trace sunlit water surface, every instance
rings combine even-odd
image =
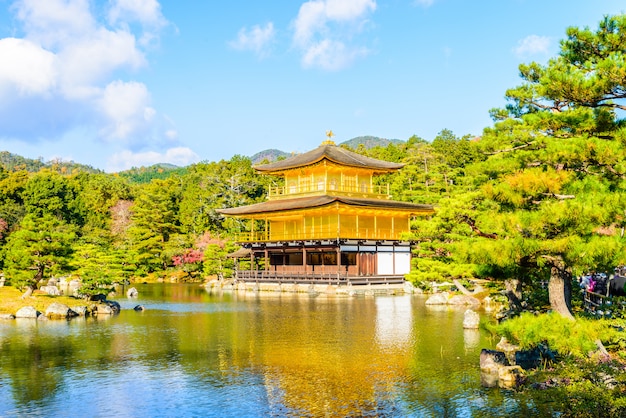
[[[515,399],[513,393],[480,387],[479,356],[481,348],[492,348],[495,342],[479,330],[462,330],[464,308],[426,307],[422,296],[359,296],[355,297],[278,293],[209,293],[198,285],[162,284],[138,286],[139,298],[117,297],[123,311],[117,316],[55,321],[16,320],[0,322],[0,416],[178,417],[337,416],[405,416],[426,417],[525,416],[533,408]],[[138,313],[131,308],[142,303],[147,310]]]

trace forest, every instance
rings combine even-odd
[[[422,288],[434,281],[485,279],[526,292],[544,291],[552,309],[566,316],[571,315],[572,278],[588,271],[609,271],[626,262],[626,122],[624,118],[626,91],[626,15],[604,17],[596,29],[569,27],[558,54],[545,64],[533,62],[519,66],[520,84],[504,92],[507,106],[490,110],[494,125],[485,128],[480,137],[460,136],[446,129],[428,140],[416,136],[384,146],[358,147],[353,151],[377,158],[406,164],[402,170],[379,180],[391,183],[393,199],[435,205],[436,213],[430,218],[414,220],[412,233],[405,238],[416,243],[412,271],[406,278]],[[119,281],[199,280],[218,275],[230,277],[233,263],[224,256],[237,248],[232,238],[245,227],[235,219],[222,217],[215,209],[249,204],[265,200],[268,188],[280,180],[256,174],[251,159],[240,155],[217,162],[203,162],[182,168],[160,167],[109,174],[77,164],[10,158],[10,154],[2,153],[0,172],[0,269],[10,284],[32,291],[43,278],[69,276],[81,278],[86,295]]]

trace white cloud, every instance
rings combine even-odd
[[[129,169],[133,167],[148,166],[160,163],[167,163],[179,166],[186,166],[200,161],[200,157],[195,152],[188,148],[184,147],[175,147],[167,150],[163,153],[152,151],[135,153],[131,151],[127,150],[117,153],[111,156],[108,162],[108,166],[107,171],[114,172]]]
[[[148,45],[157,38],[157,33],[168,24],[167,20],[162,16],[160,4],[155,0],[113,0],[111,8],[109,12],[109,22],[114,25],[119,24],[126,26],[128,22],[139,22],[143,28],[143,33],[138,42],[143,45]]]
[[[526,57],[539,54],[545,54],[549,53],[549,49],[551,45],[551,41],[549,37],[540,36],[536,35],[531,35],[519,41],[517,45],[513,50],[515,54],[519,57]]]
[[[11,93],[1,94],[2,90],[8,89],[16,91],[19,95],[48,95],[56,84],[57,74],[57,60],[54,54],[27,40],[12,38],[0,39],[0,75],[0,102],[10,98]]]
[[[101,28],[86,36],[66,45],[58,54],[61,67],[61,81],[63,92],[66,96],[80,98],[85,90],[91,90],[87,87],[96,85],[105,80],[116,70],[125,68],[136,69],[144,66],[146,62],[143,53],[137,48],[134,36],[130,33],[122,31],[114,32]]]
[[[357,58],[368,54],[368,49],[358,45],[349,45],[348,42],[361,32],[369,14],[376,10],[376,0],[311,0],[304,3],[300,8],[298,15],[293,23],[294,29],[294,43],[302,54],[302,64],[306,67],[317,67],[328,70],[338,70],[348,66]]]
[[[101,133],[104,138],[108,140],[127,140],[134,133],[146,129],[146,126],[154,116],[155,110],[149,107],[149,92],[144,84],[136,82],[129,82],[115,81],[106,86],[99,102],[99,105],[108,122],[106,126],[102,128]]]
[[[59,140],[68,132],[80,129],[105,142],[115,141],[138,148],[165,141],[171,145],[174,137],[166,132],[172,129],[173,123],[151,106],[149,88],[142,83],[121,78],[146,66],[147,62],[144,39],[158,37],[159,31],[169,23],[162,16],[158,0],[113,0],[105,2],[94,2],[90,0],[15,0],[9,10],[14,13],[14,24],[23,37],[19,38],[0,38],[0,124],[2,128],[0,139],[11,138],[27,143],[36,143],[41,140]],[[108,17],[108,21],[101,21],[102,16]]]
[[[91,13],[88,0],[18,0],[13,5],[18,20],[22,22],[28,39],[39,44],[46,49],[62,48],[65,43],[81,37],[95,29],[96,23]]]
[[[249,30],[246,28],[242,28],[238,33],[237,38],[229,43],[230,46],[239,50],[248,50],[252,51],[260,57],[266,56],[269,52],[268,48],[275,36],[275,30],[272,22],[269,22],[263,27],[256,25]]]
[[[342,69],[346,67],[358,57],[367,55],[367,49],[354,49],[356,48],[349,49],[341,42],[325,39],[317,43],[310,45],[303,55],[302,61],[304,68],[315,67],[319,67],[325,70],[333,71]]]

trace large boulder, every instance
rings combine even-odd
[[[103,314],[107,315],[116,314],[120,312],[121,308],[120,303],[113,301],[108,301],[108,300],[98,304],[94,306],[93,314],[99,315]]]
[[[73,311],[66,305],[58,302],[54,302],[49,305],[45,312],[45,316],[49,318],[64,318],[76,316],[78,315]]]
[[[78,316],[87,316],[88,312],[89,312],[87,307],[85,306],[76,306],[71,308],[71,310]]]
[[[500,341],[496,345],[496,349],[504,352],[510,364],[518,364],[515,362],[516,354],[520,349],[520,347],[516,345],[509,342],[506,337],[502,337]]]
[[[476,306],[480,306],[481,302],[476,298],[472,296],[467,295],[457,294],[449,298],[447,303],[451,305],[463,305]]]
[[[34,318],[34,319],[38,317],[40,313],[34,307],[30,306],[26,306],[21,308],[16,312],[15,317],[18,318]]]
[[[51,296],[57,296],[61,295],[61,293],[59,289],[56,285],[52,285],[48,284],[48,285],[39,287],[39,290],[42,291]]]
[[[132,287],[128,289],[127,293],[127,297],[132,297],[130,298],[138,297],[138,292],[136,288],[134,287]]]
[[[500,368],[510,366],[509,362],[504,352],[492,350],[482,349],[480,356],[480,377],[482,386],[487,387],[495,387],[499,385],[499,380]]]
[[[442,292],[440,293],[436,293],[432,295],[426,300],[425,304],[428,305],[444,305],[448,304],[448,300],[449,296],[448,292]]]
[[[81,282],[77,279],[72,279],[68,284],[68,295],[78,296],[78,291],[81,285]]]
[[[479,328],[480,318],[479,314],[471,309],[467,309],[464,314],[463,327],[465,329],[477,329]]]

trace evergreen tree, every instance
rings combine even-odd
[[[505,93],[510,103],[506,108],[491,111],[497,123],[485,131],[479,145],[488,158],[472,167],[481,193],[468,200],[466,210],[457,211],[457,219],[463,223],[470,238],[460,243],[459,250],[491,275],[505,277],[523,276],[534,280],[549,279],[548,291],[552,309],[570,318],[572,276],[588,270],[606,270],[626,261],[626,245],[623,231],[626,224],[626,130],[619,113],[625,109],[623,100],[626,96],[626,15],[605,18],[596,30],[568,28],[566,39],[562,41],[560,54],[545,65],[534,63],[519,66],[523,84]]]
[[[27,289],[26,296],[36,289],[38,282],[44,278],[47,271],[53,274],[70,271],[69,258],[73,251],[72,245],[76,236],[74,227],[49,214],[44,214],[40,218],[28,213],[22,221],[19,230],[11,234],[7,241],[5,255],[5,274],[12,285],[22,289]]]

